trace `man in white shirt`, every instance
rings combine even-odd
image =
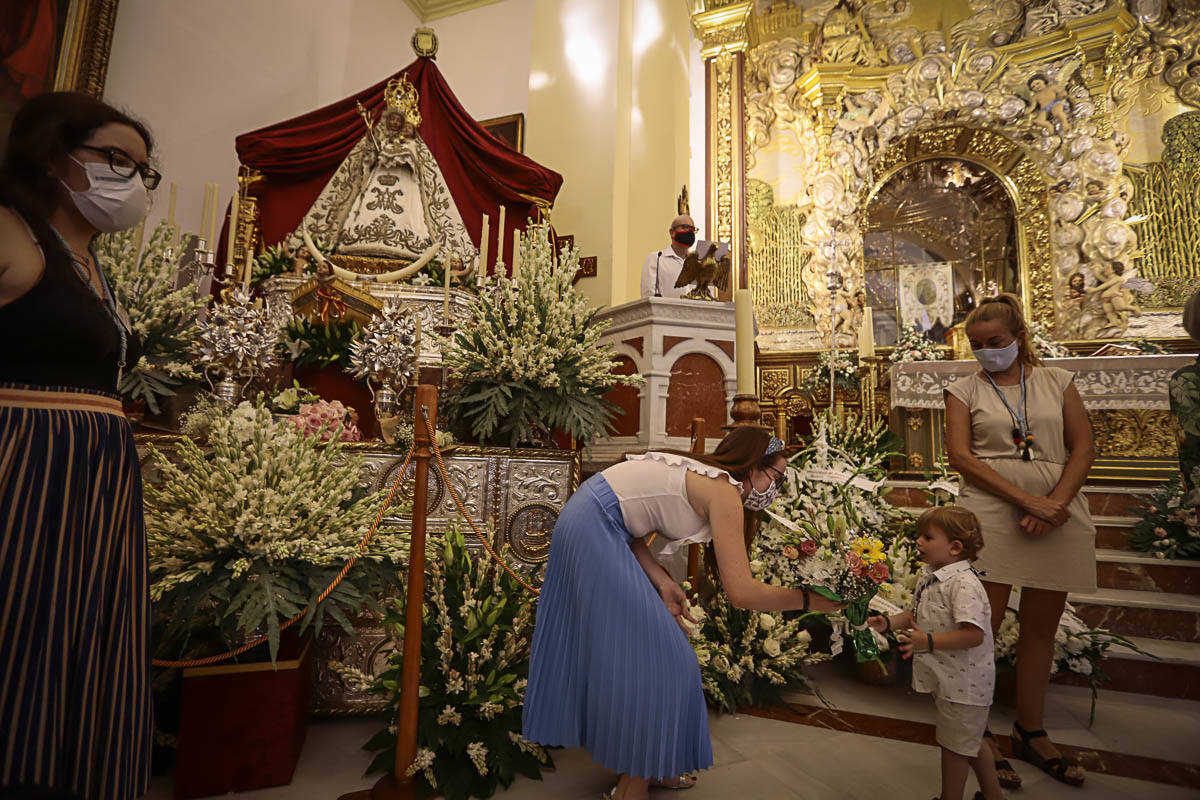
[[[697,229],[691,216],[684,214],[675,218],[669,229],[671,243],[668,248],[650,253],[645,260],[641,280],[641,296],[679,298],[694,288],[694,284],[675,289],[675,283],[681,273],[685,259],[696,240]]]

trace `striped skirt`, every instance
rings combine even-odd
[[[624,525],[618,499],[603,476],[595,475],[567,502],[554,529],[544,585],[540,595],[523,716],[523,736],[546,746],[581,747],[611,771],[651,779],[664,779],[710,767],[713,762],[706,708],[696,654],[629,548],[631,537]]]
[[[131,800],[145,793],[149,779],[151,724],[148,584],[140,469],[131,431],[117,398],[71,390],[0,384],[0,699],[0,788],[32,787],[92,800]]]

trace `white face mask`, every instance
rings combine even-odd
[[[1015,361],[1019,353],[1019,342],[1015,340],[1008,345],[1000,348],[981,348],[972,351],[974,356],[986,372],[1002,372],[1008,369]]]
[[[102,232],[115,232],[133,227],[148,212],[148,197],[146,189],[139,175],[124,178],[114,173],[108,164],[101,162],[84,163],[70,157],[86,171],[90,188],[83,191],[75,191],[63,181],[75,205],[82,215],[93,227]]]

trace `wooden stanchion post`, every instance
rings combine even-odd
[[[701,546],[697,544],[689,544],[687,562],[687,576],[693,592],[698,593],[700,589],[700,572]],[[691,442],[690,451],[694,454],[704,454],[706,445],[705,428],[705,420],[701,418],[694,418],[691,423]]]
[[[431,444],[424,420],[428,418],[431,429],[437,425],[437,386],[422,384],[417,386],[414,404],[414,446],[413,461],[415,469],[409,564],[407,578],[400,707],[397,717],[397,745],[393,769],[368,792],[357,792],[341,796],[341,800],[410,800],[415,797],[414,778],[405,774],[416,756],[417,747],[425,557],[429,465],[432,455]]]

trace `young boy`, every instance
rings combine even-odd
[[[969,767],[974,770],[982,791],[974,796],[986,800],[1003,798],[991,754],[982,741],[994,687],[994,649],[990,623],[990,606],[983,587],[971,565],[983,545],[979,522],[971,511],[953,506],[929,508],[918,520],[918,550],[925,565],[910,609],[890,617],[872,616],[868,624],[880,633],[895,629],[902,656],[913,659],[913,686],[916,691],[934,694],[937,711],[936,739],[941,749],[942,786],[941,800],[962,800]]]

